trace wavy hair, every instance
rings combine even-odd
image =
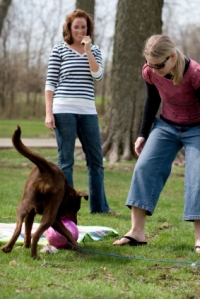
[[[176,47],[172,40],[171,40],[169,36],[165,35],[152,35],[146,42],[143,51],[143,56],[147,57],[148,56],[152,58],[156,58],[167,57],[174,53],[176,54],[176,62],[174,67],[173,70],[174,75],[173,76],[173,81],[174,85],[180,84],[181,80],[182,80],[185,66],[185,60],[186,56],[178,49]]]
[[[87,35],[89,35],[92,39],[94,28],[94,22],[91,16],[91,15],[80,9],[77,9],[70,14],[66,16],[66,18],[65,22],[63,26],[63,37],[65,42],[70,45],[73,44],[73,40],[71,32],[71,25],[75,18],[83,18],[86,20],[87,24]]]

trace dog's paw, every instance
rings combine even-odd
[[[6,246],[1,247],[1,250],[5,253],[10,253],[12,249],[12,248],[9,247],[5,245]]]

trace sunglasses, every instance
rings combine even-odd
[[[148,64],[149,67],[151,68],[158,69],[159,70],[164,68],[171,55],[169,56],[164,60],[165,61],[159,64],[152,65]]]

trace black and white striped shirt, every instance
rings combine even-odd
[[[53,49],[49,59],[45,90],[50,90],[54,92],[53,101],[53,113],[67,113],[90,114],[97,114],[95,105],[94,90],[94,80],[98,81],[102,79],[104,72],[101,53],[99,46],[91,45],[91,51],[100,67],[96,73],[90,71],[88,59],[86,53],[82,54],[68,47],[64,41],[59,44],[53,47]]]

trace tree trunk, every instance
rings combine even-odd
[[[94,10],[95,4],[95,0],[76,0],[76,6],[77,10],[78,8],[83,10],[87,12],[89,14],[93,16],[94,16]]]
[[[129,160],[133,158],[134,154],[134,143],[139,131],[142,117],[142,112],[146,94],[144,82],[141,75],[142,68],[145,59],[142,55],[143,46],[146,39],[153,34],[160,34],[162,25],[161,18],[163,0],[119,0],[118,3],[115,29],[113,58],[107,109],[104,120],[102,130],[102,147],[104,156],[107,156],[110,162],[114,163],[120,159],[125,160]]]
[[[2,26],[3,28],[3,23],[7,13],[9,7],[12,1],[13,0],[0,0],[0,34],[1,36]]]

